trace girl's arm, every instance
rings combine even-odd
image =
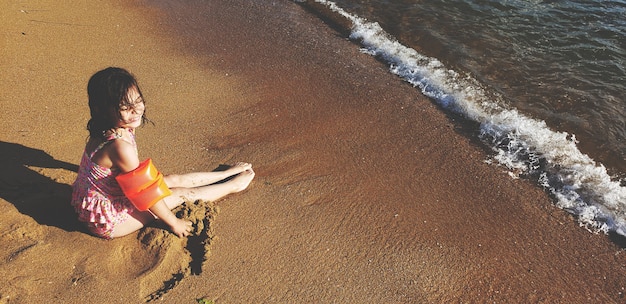
[[[109,157],[112,163],[112,167],[115,167],[119,169],[121,173],[129,172],[135,169],[139,166],[140,162],[137,154],[135,146],[128,142],[124,140],[118,140],[113,141],[110,145],[109,150]]]
[[[109,158],[111,159],[113,166],[119,168],[122,173],[130,172],[138,167],[140,163],[135,146],[124,140],[116,140],[111,143],[111,147],[109,151]],[[154,215],[168,225],[173,233],[180,237],[189,235],[192,226],[191,222],[177,218],[168,207],[162,199],[149,209]]]

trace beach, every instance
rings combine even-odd
[[[360,51],[329,19],[320,18],[293,1],[135,1],[79,2],[45,0],[28,3],[2,3],[1,114],[0,235],[0,303],[26,303],[36,301],[55,303],[140,303],[157,300],[166,303],[198,303],[198,299],[220,303],[489,303],[623,303],[626,299],[626,257],[621,243],[606,235],[590,233],[565,212],[555,207],[550,196],[528,180],[511,178],[503,169],[486,162],[489,151],[467,135],[466,122],[439,109],[437,105],[387,70],[385,65]],[[151,226],[129,236],[109,241],[88,235],[69,206],[71,188],[88,133],[85,128],[89,115],[85,85],[92,74],[108,66],[122,66],[136,75],[146,99],[147,115],[155,124],[138,129],[137,139],[140,159],[150,157],[164,174],[214,170],[240,160],[252,163],[257,176],[248,189],[216,202],[189,202],[177,211],[194,222],[197,236],[182,240],[158,226]]]

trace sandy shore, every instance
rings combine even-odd
[[[122,1],[65,3],[44,0],[26,3],[10,1],[1,5],[0,110],[0,209],[0,303],[86,303],[140,303],[158,298],[167,303],[196,303],[199,298],[221,303],[440,303],[444,302],[567,303],[618,303],[626,301],[626,256],[622,249],[605,236],[589,233],[562,211],[553,207],[549,197],[529,182],[509,178],[501,169],[485,163],[486,152],[465,135],[460,121],[446,115],[414,89],[387,72],[385,67],[302,7],[290,1],[198,1],[182,4],[173,1],[127,4]],[[87,134],[86,82],[92,73],[106,66],[123,66],[137,75],[147,100],[148,116],[157,124],[138,130],[140,158],[151,157],[166,174],[211,169],[240,160],[253,162],[258,176],[248,190],[214,203],[191,202],[179,212],[196,223],[197,237],[182,240],[155,226],[121,239],[107,242],[85,234],[69,207],[70,190]]]

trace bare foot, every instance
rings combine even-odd
[[[192,223],[189,221],[177,218],[176,218],[175,222],[170,226],[171,231],[179,237],[185,237],[189,235],[192,229]]]
[[[228,169],[226,171],[228,172],[229,176],[235,175],[252,168],[252,166],[250,163],[242,162],[238,162],[236,163]]]
[[[241,172],[231,180],[227,183],[231,183],[233,185],[233,189],[232,193],[243,191],[245,189],[246,189],[254,177],[255,176],[255,172],[250,168],[246,170],[242,172]]]

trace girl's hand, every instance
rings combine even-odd
[[[184,237],[189,235],[192,229],[192,222],[178,218],[176,216],[168,207],[164,201],[165,200],[160,200],[148,210],[152,211],[151,212],[159,218],[170,227],[170,230],[179,237]]]
[[[176,218],[176,219],[172,224],[170,227],[171,231],[179,237],[184,237],[189,236],[192,230],[192,223],[189,221]]]

